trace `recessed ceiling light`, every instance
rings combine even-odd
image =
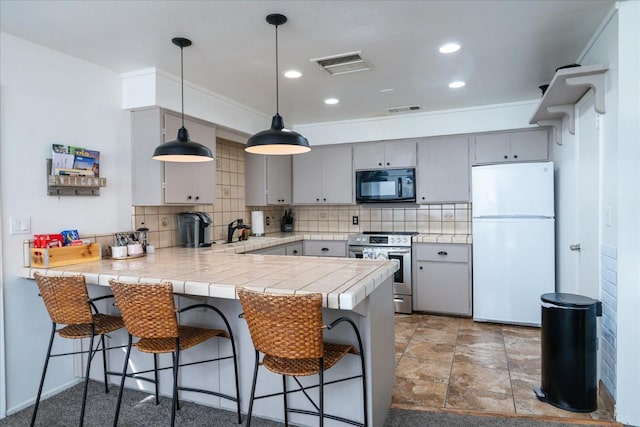
[[[339,103],[339,99],[335,98],[328,98],[324,100],[324,103],[328,105],[334,105]]]
[[[394,91],[394,89],[392,88],[388,88],[384,89],[381,89],[380,92],[383,93],[389,93]]]
[[[462,81],[454,81],[450,83],[449,83],[448,87],[454,89],[464,87],[466,84],[466,82]]]
[[[289,70],[283,73],[285,74],[283,74],[286,78],[290,78],[293,79],[298,78],[302,76],[302,73],[296,70]]]
[[[439,47],[439,52],[445,54],[452,53],[457,51],[461,48],[460,44],[454,42],[450,42],[443,45]]]

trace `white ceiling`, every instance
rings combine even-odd
[[[175,36],[188,37],[194,44],[184,51],[185,79],[270,116],[275,113],[275,30],[264,19],[270,13],[284,13],[290,20],[278,29],[280,71],[292,68],[302,71],[303,77],[294,81],[280,77],[280,112],[287,125],[386,116],[388,107],[420,105],[423,112],[534,99],[540,97],[539,85],[550,81],[557,67],[575,62],[602,21],[614,5],[614,0],[527,1],[523,0],[485,1],[273,1],[24,1],[0,0],[0,30],[105,67],[119,73],[154,67],[174,75],[180,76],[180,50],[170,42]],[[332,77],[309,59],[360,50],[373,67],[370,71]],[[439,44],[454,40],[462,44],[462,51],[446,56],[438,53]],[[466,80],[467,86],[453,91],[446,86],[451,80]],[[324,105],[323,99],[330,96],[340,98],[340,104],[333,106]]]

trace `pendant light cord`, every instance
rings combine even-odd
[[[181,114],[182,128],[184,128],[184,79],[183,74],[184,76],[183,69],[183,48],[182,46],[180,47],[181,51],[181,110]]]
[[[280,115],[279,114],[279,78],[278,57],[278,25],[275,25],[276,39],[276,44],[275,42],[276,50],[276,114]]]

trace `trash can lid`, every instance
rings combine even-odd
[[[544,302],[554,304],[559,306],[568,307],[587,307],[593,305],[599,305],[600,301],[590,298],[585,296],[567,293],[548,293],[542,295],[540,299]]]

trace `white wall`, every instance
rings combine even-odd
[[[368,141],[448,135],[526,128],[538,125],[529,125],[529,120],[535,110],[539,100],[528,101],[460,109],[421,113],[406,114],[402,116],[392,116],[373,119],[367,119],[297,125],[293,126],[294,130],[304,135],[309,141],[311,145],[321,145]]]
[[[610,340],[615,353],[611,367],[615,369],[613,381],[616,404],[616,420],[627,424],[640,425],[640,407],[637,403],[640,386],[640,344],[638,338],[640,327],[640,223],[637,216],[640,211],[640,146],[638,142],[640,109],[640,2],[619,2],[616,11],[596,35],[578,62],[584,64],[605,64],[610,67],[606,80],[606,113],[601,116],[601,139],[599,188],[593,188],[593,197],[599,197],[598,214],[600,225],[593,233],[599,233],[603,254],[616,255],[615,265],[604,255],[600,262],[609,263],[602,266],[605,273],[616,267],[615,288],[609,288],[616,292],[613,311],[616,330]],[[553,145],[553,157],[558,170],[557,185],[559,245],[568,246],[574,236],[572,226],[576,219],[575,205],[576,147],[579,142],[575,136],[569,134],[564,123],[562,146]],[[559,269],[558,276],[559,292],[575,292],[569,284],[575,275],[571,262],[560,255],[558,261]],[[612,208],[612,225],[605,224],[605,208]]]
[[[0,288],[4,302],[0,315],[4,322],[4,348],[2,372],[7,387],[0,392],[9,413],[33,403],[50,331],[51,323],[37,292],[34,282],[16,277],[17,268],[23,264],[23,240],[32,238],[33,233],[48,233],[77,228],[84,235],[103,233],[129,229],[131,214],[131,158],[129,117],[122,107],[120,75],[10,35],[3,32],[0,36],[1,67],[0,96],[0,192],[2,211],[2,277]],[[102,189],[100,197],[51,197],[46,195],[46,159],[51,157],[51,143],[59,143],[95,149],[101,152],[101,176],[107,177],[107,187]],[[52,365],[45,388],[50,391],[72,381],[70,357]],[[31,216],[31,234],[9,235],[9,218],[16,216]]]
[[[616,193],[618,205],[616,217],[618,224],[617,240],[618,254],[618,274],[617,278],[618,300],[618,377],[617,420],[628,424],[640,426],[640,407],[638,398],[640,387],[640,319],[640,240],[640,139],[640,2],[636,1],[619,2],[619,38],[618,45],[620,90],[619,94],[618,135],[618,145],[616,170],[618,185]]]

